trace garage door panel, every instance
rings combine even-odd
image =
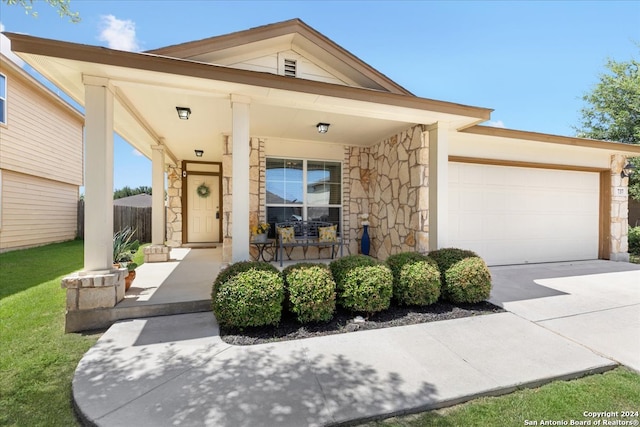
[[[561,261],[597,258],[599,233],[599,178],[598,173],[458,163],[450,163],[449,176],[449,245],[477,251],[490,265]]]

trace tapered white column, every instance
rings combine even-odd
[[[250,200],[249,196],[250,186],[249,164],[250,150],[250,98],[232,95],[231,99],[232,111],[232,205],[233,212],[232,219],[232,261],[236,262],[250,259],[249,246],[250,233],[249,226],[249,214]]]
[[[429,136],[429,250],[434,250],[448,246],[448,128],[447,123],[438,122],[428,128]]]
[[[84,249],[84,271],[98,271],[111,270],[113,263],[113,171],[114,167],[113,124],[113,93],[108,79],[99,77],[84,76],[85,94],[85,222]]]
[[[151,146],[152,150],[152,241],[152,245],[164,245],[165,229],[165,215],[164,196],[165,192],[164,183],[164,171],[165,153],[164,146],[160,145]]]

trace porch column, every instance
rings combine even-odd
[[[84,76],[85,96],[85,223],[84,250],[84,271],[100,271],[111,270],[113,266],[113,182],[114,156],[113,133],[113,93],[108,79],[100,77]]]
[[[61,285],[66,291],[65,332],[72,332],[91,329],[99,326],[94,323],[97,318],[93,311],[113,307],[125,297],[125,277],[128,273],[126,268],[113,269],[113,172],[114,162],[113,129],[113,111],[114,101],[112,86],[107,78],[91,76],[83,76],[85,92],[85,196],[84,269],[62,279]]]
[[[165,149],[163,144],[162,143],[152,146],[152,214],[152,244],[144,249],[144,254],[145,262],[165,262],[169,260],[170,247],[165,246],[165,215],[164,192],[165,194],[164,179]]]
[[[232,225],[231,229],[232,245],[232,261],[236,262],[250,259],[249,246],[250,232],[249,228],[250,186],[249,162],[250,154],[250,137],[249,133],[250,125],[250,98],[241,96],[231,95],[232,115],[232,188]]]
[[[429,250],[434,250],[448,246],[448,123],[437,122],[428,128],[429,146]]]

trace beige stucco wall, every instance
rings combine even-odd
[[[508,138],[499,138],[492,136],[460,132],[450,132],[449,137],[449,155],[511,161],[517,161],[590,167],[608,169],[609,165],[609,153],[605,150],[550,143],[546,143]]]

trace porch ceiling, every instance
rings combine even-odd
[[[107,49],[7,33],[16,52],[29,64],[81,105],[85,103],[83,76],[107,77],[115,91],[114,122],[115,130],[145,156],[150,157],[152,145],[163,142],[172,154],[167,162],[195,159],[194,149],[204,149],[220,140],[222,134],[231,134],[231,94],[250,98],[250,136],[291,140],[300,142],[311,141],[352,145],[371,145],[414,124],[431,124],[439,121],[448,123],[451,128],[459,129],[487,120],[491,110],[404,95],[303,80],[176,59]],[[192,114],[189,120],[178,120],[176,106],[190,107]],[[332,124],[327,134],[319,134],[315,126],[319,121]]]

